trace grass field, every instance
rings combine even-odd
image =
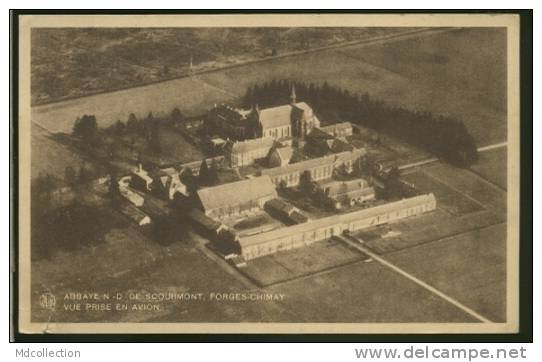
[[[284,293],[289,296],[284,303],[285,307],[295,314],[295,322],[379,322],[472,322],[476,321],[462,311],[387,268],[375,262],[366,263],[360,262],[322,274],[312,277],[270,287],[266,290]]]
[[[418,247],[387,255],[386,259],[411,274],[421,279],[486,317],[495,322],[504,322],[506,318],[506,224],[501,224],[478,230]]]
[[[48,173],[55,176],[61,181],[63,180],[66,167],[70,166],[76,170],[87,163],[84,159],[72,150],[52,139],[49,133],[33,123],[31,129],[32,134],[31,151],[31,177],[33,179],[42,174]]]
[[[484,205],[489,209],[506,214],[506,192],[499,188],[489,183],[485,180],[468,170],[458,168],[442,163],[437,163],[423,169],[424,171],[433,178],[445,184],[449,187],[456,190]]]
[[[184,114],[191,115],[202,113],[216,103],[235,101],[241,96],[249,85],[276,78],[289,78],[301,81],[320,83],[327,82],[356,93],[370,93],[376,98],[409,108],[454,116],[464,120],[469,130],[475,135],[478,145],[504,140],[506,133],[505,111],[494,106],[502,101],[500,94],[505,93],[498,75],[502,73],[503,51],[501,38],[505,38],[499,29],[469,29],[422,36],[415,42],[422,53],[430,47],[434,55],[416,57],[410,52],[404,52],[405,57],[399,56],[406,47],[412,47],[412,40],[390,42],[389,48],[397,48],[396,63],[405,63],[404,69],[389,69],[389,62],[377,63],[378,53],[386,52],[377,44],[353,46],[304,54],[226,69],[189,78],[179,79],[131,89],[87,97],[55,104],[33,107],[32,117],[53,130],[65,131],[70,128],[75,118],[84,113],[94,114],[102,125],[110,124],[118,119],[125,120],[130,112],[143,117],[151,111],[155,114],[168,113],[175,107],[179,107]],[[439,58],[447,59],[443,67],[449,66],[455,70],[465,63],[471,64],[459,80],[454,72],[441,72],[443,60]],[[428,70],[422,79],[411,72],[418,67]],[[486,54],[491,54],[490,61],[484,63],[478,53],[479,48]],[[445,86],[462,84],[462,80],[468,80],[464,90]],[[364,54],[374,54],[374,59],[364,60]],[[489,94],[490,101],[479,99],[482,94]],[[494,75],[486,80],[488,74]]]
[[[261,286],[267,286],[293,280],[305,276],[362,260],[367,257],[366,256],[340,242],[333,240],[324,240],[326,241],[317,242],[307,246],[258,258],[249,262],[247,267],[243,268],[241,271],[255,281]]]
[[[404,31],[403,28],[324,27],[314,28],[271,28],[267,27],[263,32],[261,28],[130,28],[121,29],[101,28],[41,28],[32,30],[32,100],[37,103],[49,102],[71,96],[76,96],[143,84],[189,74],[191,62],[195,71],[209,70],[246,62],[347,42],[351,42]]]
[[[409,83],[409,88],[398,88],[397,100],[408,108],[419,108],[464,120],[467,127],[480,145],[506,140],[506,96],[507,92],[506,47],[506,33],[504,29],[493,28],[464,29],[421,38],[415,38],[396,43],[376,45],[368,49],[343,50],[345,55],[396,74]],[[386,94],[382,94],[382,98],[387,99]]]
[[[411,173],[402,176],[407,182],[411,183],[422,193],[433,193],[438,201],[438,207],[443,209],[450,213],[458,216],[469,213],[482,210],[483,208],[480,204],[464,195],[460,192],[453,189],[432,177],[422,171]]]
[[[479,153],[479,159],[477,163],[471,166],[471,170],[491,182],[505,190],[507,189],[507,148],[504,147]]]

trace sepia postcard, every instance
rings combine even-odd
[[[279,333],[283,334],[474,333],[516,333],[519,325],[519,16],[503,14],[201,14],[165,15],[19,15],[18,46],[19,223],[18,228],[18,323],[22,333]]]

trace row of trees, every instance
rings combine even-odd
[[[184,120],[184,116],[178,108],[174,108],[169,117],[163,118],[155,118],[151,111],[145,118],[140,119],[133,113],[129,114],[127,121],[123,122],[119,120],[107,130],[114,132],[118,136],[122,136],[128,134],[136,134],[144,138],[148,144],[150,150],[156,153],[162,152],[162,147],[159,133],[161,125],[166,123],[172,125]],[[89,147],[97,147],[103,145],[103,140],[100,134],[95,115],[85,115],[75,120],[72,132],[73,135],[81,140],[83,144]]]
[[[295,86],[297,98],[309,103],[322,119],[335,122],[340,121],[346,121],[373,129],[390,135],[422,148],[455,165],[465,167],[477,161],[478,157],[477,149],[474,139],[467,129],[462,121],[453,118],[440,116],[427,112],[413,111],[372,98],[367,94],[355,94],[343,89],[331,86],[327,82],[322,85],[311,83],[294,82],[287,80],[274,80],[262,84],[249,87],[243,99],[244,107],[250,107],[256,104],[266,107],[288,103],[291,87]]]

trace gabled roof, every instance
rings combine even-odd
[[[149,216],[135,206],[131,204],[125,204],[121,206],[121,212],[126,216],[138,223]]]
[[[341,123],[337,123],[322,127],[320,128],[326,132],[335,132],[339,130],[343,130],[350,129],[352,128],[352,124],[349,122],[339,122]]]
[[[298,171],[302,172],[308,170],[329,165],[333,163],[335,159],[333,155],[323,157],[311,159],[295,163],[263,170],[261,171],[262,175],[274,176],[292,173]]]
[[[245,153],[256,150],[261,149],[270,149],[274,143],[274,139],[270,137],[266,137],[262,138],[252,139],[237,142],[229,141],[226,147],[230,149],[232,153]]]
[[[291,158],[293,155],[293,148],[290,146],[286,146],[288,147],[276,148],[275,151],[279,157],[282,162],[289,162]]]
[[[312,117],[314,114],[313,115],[313,110],[307,103],[303,102],[297,102],[299,103],[295,103],[295,107],[296,107],[300,109],[304,112],[304,116],[308,118]]]
[[[368,184],[366,180],[360,178],[360,179],[344,181],[333,181],[322,185],[322,187],[326,192],[330,196],[335,196],[367,188],[369,188]]]
[[[277,198],[276,198],[266,202],[265,206],[276,210],[284,213],[287,215],[289,215],[297,209],[292,205],[281,199]]]
[[[269,177],[262,176],[212,187],[200,189],[197,193],[202,205],[205,210],[211,210],[224,207],[237,205],[260,199],[263,197],[276,197],[277,195],[275,188]]]
[[[324,131],[323,129],[315,128],[307,135],[308,138],[316,140],[327,140],[334,139],[334,137],[333,135],[329,133]]]
[[[281,106],[263,109],[259,111],[259,119],[261,124],[264,129],[273,128],[290,125],[291,123],[291,117],[292,105],[283,105]]]
[[[355,147],[348,143],[340,139],[336,138],[335,138],[332,143],[331,148],[330,146],[331,151],[335,153],[347,151],[352,151],[356,148]]]

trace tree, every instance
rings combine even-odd
[[[64,178],[65,182],[68,186],[72,187],[75,185],[76,181],[76,173],[72,166],[67,166],[65,169],[65,173]]]
[[[40,200],[40,205],[43,206],[43,209],[47,209],[50,207],[51,201],[52,192],[55,186],[54,178],[51,174],[47,173],[40,173],[36,179],[32,183],[32,193],[36,196],[36,200]]]
[[[91,181],[92,181],[93,175],[92,171],[88,168],[85,166],[81,166],[79,170],[78,176],[77,178],[79,183],[82,184],[86,184]]]
[[[307,194],[312,194],[314,191],[314,189],[312,181],[312,177],[310,171],[305,171],[300,175],[300,180],[299,187],[301,191]]]
[[[171,113],[171,120],[173,123],[177,123],[183,120],[184,117],[179,109],[177,107],[173,109]]]
[[[186,185],[188,194],[190,195],[194,194],[197,190],[197,186],[198,182],[197,178],[194,175],[190,168],[187,168],[180,171],[179,176],[180,181],[185,185]]]
[[[199,185],[204,185],[206,186],[210,184],[209,175],[209,171],[208,166],[206,162],[206,160],[203,160],[200,167],[198,179]]]
[[[134,113],[130,113],[128,118],[126,126],[126,130],[129,132],[138,132],[139,130],[139,122],[135,114]]]
[[[148,142],[149,148],[155,153],[160,153],[162,149],[161,144],[159,125],[159,124],[155,122],[148,125],[148,133],[149,135],[147,140]]]
[[[218,168],[218,166],[215,158],[213,158],[209,170],[209,184],[211,185],[215,185],[219,183]]]
[[[126,129],[126,125],[124,123],[119,120],[117,120],[117,121],[114,128],[115,129],[115,133],[119,136],[123,135]]]
[[[117,200],[121,197],[118,181],[118,176],[116,171],[113,167],[109,167],[109,182],[108,195],[111,199],[112,200]]]
[[[96,117],[93,115],[88,115],[84,114],[82,118],[77,118],[74,124],[72,134],[77,137],[81,138],[85,143],[89,144],[93,144],[97,141],[98,131]]]

